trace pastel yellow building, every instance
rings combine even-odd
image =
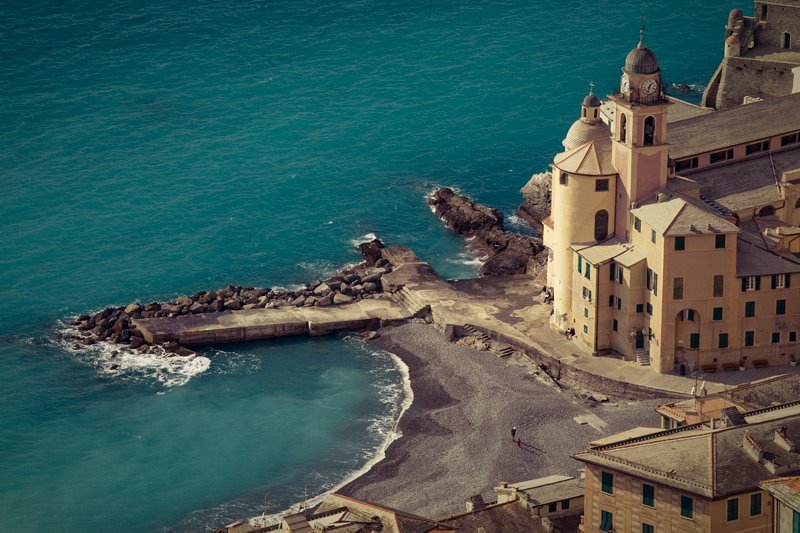
[[[556,155],[552,164],[552,215],[543,222],[543,241],[549,252],[547,282],[554,295],[552,325],[563,331],[574,329],[578,341],[597,354],[614,353],[664,373],[708,372],[787,363],[800,357],[797,335],[800,328],[800,260],[794,255],[800,248],[800,93],[718,111],[697,107],[664,94],[659,63],[642,38],[625,59],[619,89],[604,102],[591,92],[582,102],[580,115],[563,140],[564,151]]]

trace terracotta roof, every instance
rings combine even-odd
[[[759,102],[743,105],[668,124],[668,137],[670,144],[670,157],[678,159],[702,153],[709,152],[794,131],[800,130],[800,113],[796,112],[800,106],[800,93],[773,98]]]
[[[800,512],[800,475],[767,480],[760,483],[761,487],[767,491],[780,501],[791,508],[795,511]]]

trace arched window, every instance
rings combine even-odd
[[[655,126],[655,122],[654,117],[650,116],[645,119],[644,126],[644,140],[643,144],[646,146],[653,145],[654,143]]]
[[[608,212],[605,210],[601,210],[596,213],[595,218],[595,227],[594,232],[595,240],[599,241],[603,240],[607,237],[608,233]]]
[[[626,143],[627,129],[627,119],[625,114],[622,114],[620,118],[620,141],[624,143],[625,141]]]
[[[795,209],[796,209],[800,208],[800,197],[798,197],[797,201],[795,203]]]
[[[587,111],[585,107],[583,110],[583,117],[586,118],[587,116]]]
[[[775,209],[774,207],[770,205],[771,206],[766,206],[761,209],[758,214],[759,217],[766,217],[771,216],[775,214]]]
[[[594,111],[594,118],[597,118],[598,114],[598,110],[596,108]]]
[[[787,49],[791,48],[791,37],[790,33],[786,32],[784,32],[782,36],[782,48]]]

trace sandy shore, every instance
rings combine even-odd
[[[480,492],[487,499],[494,499],[493,487],[501,480],[513,482],[554,474],[576,475],[579,464],[570,455],[583,449],[587,441],[637,426],[657,426],[659,419],[653,408],[664,399],[596,406],[568,392],[563,392],[531,375],[522,360],[505,360],[493,353],[480,351],[446,341],[440,332],[425,324],[408,324],[384,329],[374,345],[399,356],[409,367],[414,400],[398,424],[403,436],[391,444],[384,460],[337,492],[426,516],[437,517],[464,511],[466,498]],[[520,449],[512,443],[510,428],[515,425],[525,445]],[[578,423],[574,417],[589,416],[593,425]]]

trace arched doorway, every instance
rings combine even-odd
[[[607,210],[601,210],[596,213],[595,217],[594,236],[596,241],[601,241],[607,238],[608,232],[608,224],[609,216]]]
[[[695,309],[683,309],[676,314],[675,319],[675,350],[677,359],[683,359],[688,365],[690,369],[696,369],[699,362],[699,352],[701,339],[700,334],[701,326],[700,315]]]

